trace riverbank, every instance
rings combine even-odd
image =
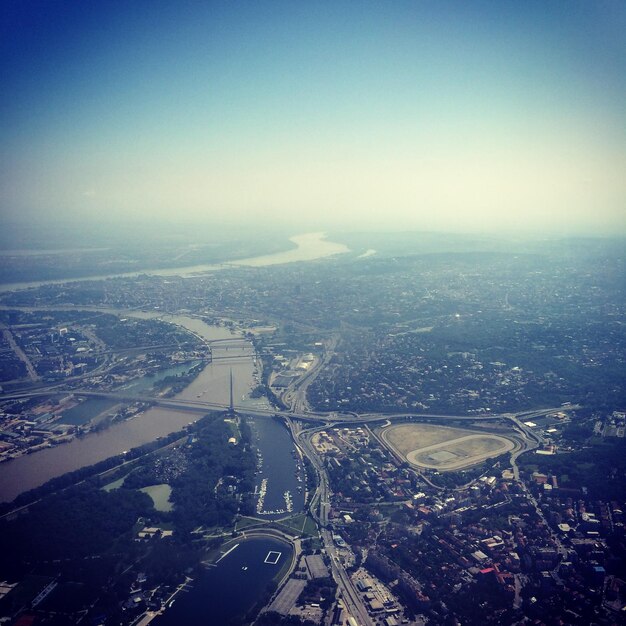
[[[291,237],[290,241],[296,244],[297,248],[283,252],[249,259],[244,259],[232,262],[231,265],[240,266],[260,267],[295,262],[309,261],[328,257],[349,252],[350,250],[346,245],[339,243],[328,241],[324,232],[315,232]]]
[[[210,272],[214,272],[240,266],[259,267],[302,261],[309,261],[349,252],[349,248],[344,244],[327,241],[325,232],[318,232],[294,236],[289,239],[297,248],[274,254],[222,262],[218,264],[206,264],[177,267],[148,268],[130,272],[99,274],[90,276],[59,278],[35,281],[26,281],[0,284],[0,293],[21,290],[49,285],[59,285],[69,283],[103,280],[113,278],[131,278],[143,275],[149,275],[166,277],[171,276],[191,276]]]
[[[0,467],[0,501],[8,502],[24,492],[42,485],[51,479],[120,454],[178,431],[201,417],[198,413],[154,407],[136,416],[132,420],[115,423],[98,433],[90,433],[57,447],[49,448],[3,463]],[[228,405],[230,390],[230,372],[233,372],[233,391],[238,404],[255,408],[269,408],[268,402],[264,398],[254,399],[249,396],[256,385],[255,373],[258,377],[254,346],[241,334],[223,326],[211,326],[198,318],[187,315],[164,315],[103,308],[101,311],[126,316],[159,317],[164,321],[181,326],[208,342],[231,339],[233,343],[221,341],[213,346],[214,361],[208,364],[188,386],[173,398],[181,401],[201,399],[211,403]],[[236,349],[238,356],[236,362],[218,357],[232,355],[232,349]],[[61,307],[68,310],[73,307]]]

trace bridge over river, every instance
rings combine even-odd
[[[448,421],[483,421],[512,420],[520,427],[519,420],[539,417],[557,411],[563,410],[563,407],[553,407],[514,413],[471,415],[450,415],[430,413],[400,412],[381,412],[360,414],[355,412],[301,412],[256,408],[234,404],[232,410],[255,417],[269,417],[276,416],[310,422],[333,424],[334,423],[364,423],[385,420],[400,420],[412,418],[437,419]],[[106,398],[126,402],[140,402],[169,409],[205,413],[211,411],[226,411],[231,409],[230,404],[198,400],[166,398],[142,394],[134,394],[121,391],[103,391],[84,389],[51,389],[1,395],[2,399],[23,399],[39,396],[66,396],[71,394],[82,397]],[[575,406],[569,406],[568,410],[578,408]]]

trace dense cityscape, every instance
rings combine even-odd
[[[358,0],[132,0],[1,0],[0,10],[0,626],[618,626],[626,623],[626,4],[623,0]]]
[[[588,242],[586,255],[535,251],[393,255],[375,240],[363,250],[310,262],[234,268],[183,277],[144,275],[35,286],[0,294],[3,347],[0,486],[4,497],[1,541],[5,558],[0,606],[8,623],[168,624],[185,621],[193,593],[256,542],[274,542],[262,561],[268,567],[246,605],[224,613],[224,623],[355,625],[502,623],[618,624],[626,600],[623,508],[626,504],[624,349],[624,267],[620,249]],[[279,454],[277,439],[284,438],[291,483],[265,466]],[[63,455],[59,467],[42,471],[30,462],[45,454]],[[269,443],[256,430],[269,419],[277,429]],[[136,429],[119,442],[106,439],[127,428]],[[94,440],[110,448],[94,451]],[[10,468],[23,462],[15,479]]]

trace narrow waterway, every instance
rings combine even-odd
[[[59,422],[64,424],[73,425],[83,425],[119,404],[116,400],[101,398],[93,398],[82,402],[63,412],[62,418]]]
[[[117,400],[101,398],[89,398],[68,409],[63,412],[59,423],[73,425],[84,425],[99,416],[107,414],[111,408],[112,409],[120,404]],[[132,381],[122,387],[126,391],[131,391],[135,393],[146,393],[152,395],[155,393],[153,388],[156,383],[163,380],[168,377],[173,377],[185,374],[198,362],[192,362],[167,368],[150,375],[146,375]]]
[[[152,395],[155,383],[162,381],[166,378],[180,376],[188,373],[199,361],[189,363],[185,363],[180,365],[176,365],[159,371],[150,375],[146,375],[134,380],[123,386],[124,390],[136,393],[141,393],[145,392]]]
[[[259,418],[250,420],[253,442],[258,451],[258,469],[256,477],[257,501],[256,517],[275,519],[286,516],[290,513],[302,511],[304,506],[306,479],[302,462],[296,451],[290,434],[283,422],[274,418],[270,419]]]

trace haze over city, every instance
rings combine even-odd
[[[626,2],[622,0],[308,0],[131,0],[2,0],[0,4],[0,604],[0,623],[9,626],[568,626],[616,626],[626,613]]]
[[[626,138],[623,103],[626,99],[626,8],[622,2],[314,2],[208,2],[66,3],[5,1],[0,8],[0,58],[3,80],[2,97],[0,214],[2,221],[89,223],[135,221],[264,225],[294,232],[330,227],[471,232],[511,231],[545,235],[625,234]]]

